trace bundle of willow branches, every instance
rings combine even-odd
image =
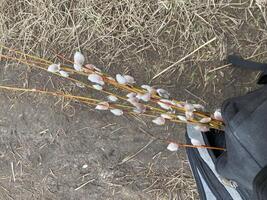
[[[224,126],[219,109],[212,114],[205,111],[204,105],[196,104],[192,104],[188,102],[171,99],[168,91],[148,85],[137,86],[135,80],[132,76],[123,74],[117,74],[114,78],[92,64],[85,64],[85,58],[81,52],[75,52],[73,60],[69,60],[61,55],[56,55],[64,61],[64,63],[55,63],[37,56],[26,54],[18,50],[13,49],[0,45],[3,49],[7,50],[7,53],[0,55],[2,58],[24,64],[31,67],[40,69],[61,77],[73,82],[79,87],[92,89],[103,94],[103,98],[99,99],[88,96],[79,96],[56,91],[50,91],[35,89],[22,88],[0,85],[0,89],[4,90],[15,91],[31,92],[62,97],[75,100],[91,106],[98,110],[108,111],[117,116],[120,116],[125,114],[142,116],[146,118],[151,118],[152,122],[159,126],[164,125],[168,121],[175,123],[182,123],[193,124],[196,129],[202,132],[207,132],[210,128],[215,129],[223,130]],[[223,148],[213,147],[201,145],[200,142],[193,140],[191,145],[183,144],[166,140],[169,144],[167,148],[172,151],[176,151],[180,147],[207,148],[223,150]],[[80,81],[82,76],[86,76],[86,81]]]

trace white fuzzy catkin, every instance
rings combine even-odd
[[[104,85],[105,84],[102,77],[100,75],[96,74],[91,74],[88,76],[88,80],[94,83],[101,84],[99,85]]]
[[[223,121],[222,114],[221,113],[221,109],[216,109],[214,113],[214,117],[216,120]]]
[[[189,140],[191,140],[191,144],[195,146],[201,146],[202,145],[200,141],[196,139],[192,138]]]
[[[205,117],[207,118],[203,118],[198,122],[203,123],[208,123],[212,120],[211,119],[210,117]]]
[[[169,120],[174,118],[171,118],[173,117],[167,114],[163,113],[162,115],[161,113],[161,117],[166,118],[164,119],[169,119]]]
[[[139,104],[139,99],[138,99],[135,97],[131,97],[127,99],[128,102],[135,106],[137,105],[135,104]]]
[[[127,83],[129,84],[133,84],[136,83],[133,77],[128,75],[124,75],[123,77],[125,78]]]
[[[103,90],[103,87],[99,85],[92,85],[94,89],[99,90]]]
[[[173,105],[180,108],[184,108],[184,107],[183,103],[175,101],[176,100],[173,100],[171,101],[172,105]]]
[[[146,85],[141,85],[141,88],[146,89],[148,91],[151,87],[152,86]]]
[[[203,132],[208,132],[209,130],[209,128],[205,126],[198,125],[194,127],[196,130]]]
[[[77,71],[82,71],[82,65],[81,65],[74,63],[73,68]]]
[[[179,115],[177,117],[180,121],[184,122],[188,122],[187,121],[186,117]]]
[[[130,94],[129,92],[126,96],[126,97],[131,98],[136,97],[137,94],[132,92]]]
[[[165,119],[162,117],[158,117],[153,120],[151,121],[154,123],[158,125],[164,125],[165,123]]]
[[[196,109],[200,110],[204,110],[205,109],[203,105],[199,104],[193,104],[193,107]]]
[[[163,109],[169,110],[173,109],[171,107],[171,104],[172,106],[171,101],[165,99],[161,99],[156,103],[160,105],[160,107],[164,108]]]
[[[49,64],[47,71],[54,73],[59,72],[60,68],[60,64],[51,64],[50,66]]]
[[[169,143],[169,145],[167,147],[168,150],[174,152],[174,151],[178,151],[179,147],[176,143]]]
[[[145,89],[151,94],[155,94],[156,92],[156,90],[152,87],[148,85],[142,85],[141,88]]]
[[[137,93],[136,98],[140,100],[142,95],[143,94]]]
[[[184,109],[189,112],[193,112],[195,109],[193,105],[193,104],[186,103],[184,106]]]
[[[146,94],[141,95],[140,99],[144,101],[145,102],[146,102],[150,101],[151,97],[150,93],[146,93]]]
[[[170,105],[173,105],[173,102],[171,100],[165,99],[160,99],[160,101],[166,103]]]
[[[109,94],[108,98],[110,101],[115,102],[119,99],[115,96],[111,95],[110,96]]]
[[[189,120],[193,119],[194,117],[194,113],[191,111],[186,111],[185,114],[186,118]]]
[[[138,103],[134,104],[135,108],[136,107],[133,111],[136,113],[140,113],[138,114],[143,113],[146,111],[146,106],[142,104]]]
[[[100,110],[108,110],[109,108],[109,103],[107,102],[102,102],[98,103],[96,107],[95,108],[95,109]]]
[[[120,84],[127,84],[127,82],[126,78],[124,78],[121,74],[117,74],[116,77],[117,82]]]
[[[94,70],[94,65],[90,64],[85,64],[84,66],[85,68],[90,70]]]
[[[157,102],[160,106],[162,108],[166,110],[171,110],[171,106],[170,106],[166,104],[161,102]]]
[[[171,94],[167,91],[163,89],[157,89],[156,92],[157,92],[159,96],[164,98],[169,99],[170,95]]]
[[[76,53],[75,51],[74,58],[74,63],[81,66],[84,64],[85,60],[85,58],[82,53],[77,51]]]
[[[127,101],[133,105],[136,106],[138,104],[140,104],[139,101],[140,100],[135,97],[130,97],[132,98],[128,98]]]
[[[65,71],[61,70],[59,72],[61,76],[66,77],[66,78],[69,77],[69,73]]]
[[[132,112],[139,114],[143,113],[140,111],[142,110],[140,110],[136,108],[132,110],[134,111]]]
[[[123,111],[119,109],[111,109],[110,112],[117,116],[119,116],[123,115]]]

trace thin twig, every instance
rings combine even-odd
[[[144,133],[148,135],[154,139],[154,140],[158,140],[164,142],[168,144],[171,143],[173,143],[180,147],[185,148],[203,148],[217,150],[226,151],[226,149],[225,148],[217,147],[202,145],[194,145],[188,144],[178,143],[174,141],[170,140],[167,140],[163,138],[157,137],[150,133],[139,127],[140,130]]]
[[[97,179],[92,179],[84,183],[78,187],[74,189],[76,191],[80,189],[86,185],[96,180]]]
[[[155,141],[155,139],[150,140],[145,146],[142,147],[142,148],[132,155],[126,157],[117,165],[120,165],[130,160],[136,156],[149,146],[151,143]]]
[[[215,36],[214,38],[210,40],[193,51],[185,56],[185,57],[182,58],[165,69],[153,77],[152,80],[156,79],[158,77],[172,68],[184,60],[192,55],[199,50],[217,39],[216,38]]]
[[[208,103],[201,98],[191,92],[187,89],[185,89],[185,91],[197,99],[201,101],[205,104],[206,104]]]
[[[15,177],[14,166],[12,161],[11,163],[11,168],[13,180],[15,182],[16,181]]]

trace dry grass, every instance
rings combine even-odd
[[[267,43],[267,29],[266,7],[257,4],[252,0],[245,1],[209,0],[193,1],[175,0],[80,0],[2,0],[0,6],[0,42],[7,46],[22,49],[27,53],[55,58],[55,52],[62,53],[69,57],[77,49],[82,50],[92,62],[104,66],[114,72],[121,70],[130,71],[140,80],[151,81],[154,76],[200,47],[216,36],[216,40],[200,49],[162,75],[153,84],[166,84],[176,92],[178,80],[182,77],[186,85],[179,82],[179,89],[185,89],[199,99],[204,98],[206,94],[203,88],[209,87],[212,92],[219,96],[223,79],[232,73],[221,61],[230,53],[237,52],[247,57],[252,57],[257,60],[264,60]],[[187,183],[194,193],[195,189],[189,178]],[[166,180],[166,187],[172,184]],[[192,93],[195,88],[200,93]],[[157,195],[162,195],[160,188]],[[206,97],[203,102],[210,101]],[[185,92],[181,90],[181,97]],[[173,183],[177,179],[182,180],[175,177]]]
[[[184,56],[212,38],[217,36],[217,41],[212,45],[206,47],[190,58],[196,62],[208,60],[221,59],[225,57],[229,42],[225,39],[230,39],[233,44],[240,45],[240,38],[237,38],[238,30],[247,22],[255,22],[261,32],[266,24],[263,8],[259,9],[257,5],[250,1],[238,3],[225,1],[195,1],[149,0],[145,1],[139,0],[114,0],[110,1],[84,0],[80,1],[42,0],[22,1],[13,0],[1,2],[1,42],[10,45],[22,48],[27,52],[38,53],[42,55],[51,54],[55,50],[69,54],[78,48],[91,55],[98,58],[106,67],[121,60],[137,59],[140,63],[144,62],[145,54],[153,51],[166,61],[173,62]],[[153,69],[154,74],[161,69]]]
[[[153,82],[158,85],[163,79],[175,92],[175,86],[170,84],[178,83],[182,74],[192,81],[187,84],[193,87],[205,88],[212,83],[211,88],[220,85],[220,80],[228,75],[213,72],[214,68],[223,69],[220,61],[233,51],[238,52],[247,57],[260,53],[266,48],[266,12],[264,6],[257,5],[253,0],[243,1],[212,1],[156,0],[111,0],[82,0],[78,1],[70,0],[37,0],[21,1],[13,0],[9,1],[3,0],[0,6],[1,11],[0,18],[1,23],[0,32],[0,41],[7,46],[23,49],[27,53],[32,53],[54,58],[55,52],[64,53],[69,57],[75,50],[80,49],[87,55],[90,61],[116,72],[120,70],[129,71],[141,80],[149,81],[163,70],[173,65],[173,67]],[[216,36],[216,40],[200,49],[186,59],[182,59]],[[266,55],[262,54],[254,59],[262,60]]]

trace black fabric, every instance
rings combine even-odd
[[[226,148],[225,139],[225,132],[223,131],[218,130],[214,129],[211,129],[210,131],[203,133],[202,134],[205,144],[205,145],[217,147],[222,147]],[[239,186],[236,189],[237,191],[240,195],[243,200],[251,200],[251,192],[247,191],[246,189]],[[213,163],[216,163],[217,159],[224,151],[215,150],[209,149],[207,149],[208,152],[213,161]],[[228,198],[223,198],[226,199]]]
[[[265,72],[264,72],[261,74],[259,79],[258,80],[258,84],[267,84],[267,71]]]
[[[208,200],[204,191],[200,176],[199,177],[198,172],[200,173],[207,184],[216,198],[216,199],[229,200],[233,200],[228,192],[224,186],[220,182],[205,162],[201,157],[197,149],[191,148],[187,148],[186,150],[189,162],[190,162],[191,169],[194,175],[200,197],[201,200]],[[201,133],[205,143],[205,145],[211,146],[211,145],[219,147],[224,147],[225,142],[224,135],[225,135],[223,131],[219,131],[212,128],[209,132]],[[236,190],[240,195],[243,200],[251,200],[251,194],[245,189],[237,186]],[[217,158],[214,153],[217,152],[220,156],[223,151],[215,151],[211,149],[207,149],[208,152],[214,164],[216,162]],[[192,144],[188,136],[188,133],[186,133],[186,140],[188,144]]]
[[[204,140],[206,145],[211,146],[217,147],[221,147],[225,148],[225,136],[224,131],[217,130],[215,129],[211,129],[211,130],[204,135],[203,134]],[[215,159],[219,157],[224,151],[220,150],[208,150],[212,152],[213,153],[210,153],[212,158]]]
[[[246,60],[245,60],[242,58],[235,55],[232,55],[228,56],[228,62],[232,64],[233,66],[245,69],[249,69],[254,70],[263,71],[267,70],[267,64],[265,63],[260,63],[252,61]]]
[[[226,131],[226,145],[227,151],[222,154],[218,159],[216,165],[217,171],[226,178],[234,180],[240,185],[252,191],[253,180],[258,172],[262,169],[263,166],[267,165],[267,153],[265,148],[267,147],[267,88],[265,87],[259,90],[242,97],[239,97],[228,100],[223,104],[222,111],[223,116],[226,126],[225,133]]]
[[[232,64],[233,66],[238,67],[243,69],[247,69],[254,70],[262,71],[262,72],[258,80],[258,84],[267,84],[267,64],[265,63],[260,63],[252,61],[242,59],[242,58],[235,55],[231,55],[229,56],[228,57],[228,62]]]
[[[200,175],[199,177],[198,172],[200,173],[213,194],[218,200],[233,200],[228,192],[225,188],[220,182],[209,167],[201,157],[197,149],[191,148],[187,148],[186,150],[189,162],[190,162],[191,168],[195,178],[197,184],[198,190],[200,197],[201,200],[209,200],[206,196],[202,185]],[[190,144],[190,140],[187,133],[186,134],[186,140],[188,144]],[[199,133],[202,134],[204,133]]]
[[[258,200],[267,200],[267,166],[261,170],[257,175],[254,180],[253,184],[254,192],[254,198]]]
[[[253,191],[253,182],[258,173],[267,165],[267,150],[266,152],[267,144],[267,87],[265,84],[262,88],[243,96],[229,99],[224,102],[222,108],[222,115],[226,125],[225,128],[226,152],[219,156],[216,162],[216,169],[219,174],[228,179],[235,181],[242,188],[248,192],[252,197]],[[230,57],[229,61],[236,65],[243,65],[244,68],[254,67],[254,69],[261,70],[265,69],[267,65],[248,61],[234,59]]]

